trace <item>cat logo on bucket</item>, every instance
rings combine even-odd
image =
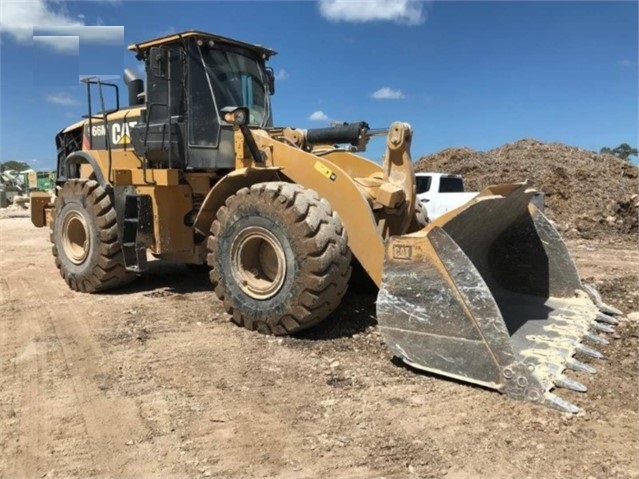
[[[125,145],[130,143],[130,129],[137,124],[137,121],[132,121],[127,123],[114,123],[111,128],[112,140],[113,145]]]
[[[399,244],[394,244],[392,248],[392,255],[394,259],[411,259],[413,251],[411,245]]]

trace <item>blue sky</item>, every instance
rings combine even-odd
[[[449,147],[464,146],[484,150],[525,137],[556,141],[593,150],[626,142],[638,146],[638,2],[520,2],[475,2],[388,0],[259,1],[84,1],[80,2],[5,0],[0,5],[0,161],[21,160],[41,169],[55,166],[55,133],[87,111],[84,90],[77,83],[77,74],[121,75],[123,67],[139,63],[126,49],[127,44],[193,28],[265,45],[280,52],[270,61],[278,75],[277,92],[273,99],[276,124],[304,128],[327,126],[330,121],[364,121],[380,129],[399,119],[413,124],[413,158]],[[384,140],[373,139],[365,156],[378,161],[383,151]]]

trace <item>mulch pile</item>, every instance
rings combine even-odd
[[[481,152],[466,148],[449,148],[438,153],[422,157],[415,164],[415,170],[441,172],[464,175],[466,190],[479,191],[491,184],[529,180],[533,187],[545,193],[546,206],[545,214],[553,222],[564,237],[616,241],[637,240],[639,209],[639,168],[629,162],[607,154],[601,155],[586,150],[557,143],[543,143],[533,139],[524,139],[485,152]]]

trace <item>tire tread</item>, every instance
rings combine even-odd
[[[79,275],[68,270],[65,264],[65,258],[60,256],[59,248],[55,243],[55,236],[52,230],[49,240],[53,243],[52,252],[55,259],[55,263],[61,275],[70,288],[76,291],[91,293],[99,292],[115,288],[131,282],[136,276],[125,269],[118,234],[115,209],[106,190],[95,181],[81,179],[67,181],[58,194],[55,204],[56,219],[62,208],[72,200],[77,200],[83,205],[89,215],[93,216],[98,229],[97,233],[99,258],[85,273]]]
[[[338,214],[331,209],[329,203],[315,192],[299,185],[285,182],[258,183],[248,188],[243,188],[227,199],[225,206],[220,208],[211,226],[207,246],[209,251],[207,262],[210,268],[210,278],[217,296],[222,302],[226,311],[235,323],[248,329],[270,334],[291,334],[319,323],[337,308],[346,292],[351,273],[351,252],[348,246],[348,236]],[[263,320],[256,320],[238,310],[228,296],[215,254],[218,246],[217,238],[222,234],[230,218],[230,212],[240,205],[265,203],[274,208],[280,205],[279,210],[291,234],[301,239],[302,250],[301,292],[288,304],[287,313],[280,317]]]

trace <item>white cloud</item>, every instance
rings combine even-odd
[[[79,103],[77,100],[65,93],[56,93],[47,96],[46,100],[51,103],[59,105],[70,106],[78,105]]]
[[[79,55],[79,36],[39,36],[33,35],[33,40],[34,46],[48,48],[54,50],[58,53],[73,55]]]
[[[623,68],[628,68],[633,66],[637,63],[633,61],[628,59],[623,59],[618,62],[619,66],[620,66]]]
[[[56,26],[78,26],[84,24],[65,15],[57,13],[50,9],[45,0],[34,0],[32,1],[16,2],[12,1],[8,2],[2,2],[0,5],[0,32],[6,33],[19,42],[24,43],[30,43],[32,39],[34,25],[45,27]]]
[[[310,115],[308,119],[314,121],[328,121],[329,117],[322,111],[319,110],[314,112]]]
[[[404,99],[405,97],[404,93],[400,90],[395,90],[389,87],[383,87],[376,91],[371,94],[371,97],[375,99]]]
[[[288,72],[284,69],[280,69],[275,75],[275,79],[279,81],[285,80],[289,78],[289,76]]]
[[[23,44],[32,44],[34,35],[39,36],[80,36],[83,41],[98,43],[121,44],[124,38],[124,28],[120,26],[86,26],[84,15],[79,15],[75,18],[69,16],[61,10],[56,11],[53,7],[59,2],[41,0],[19,1],[6,1],[0,2],[0,33],[11,37],[16,41]],[[49,42],[50,46],[55,47],[54,42]],[[63,45],[60,50],[64,52],[65,46]]]
[[[424,7],[425,2],[422,0],[367,0],[363,1],[345,0],[319,0],[319,6],[320,14],[325,18],[332,21],[359,22],[380,21],[393,21],[397,23],[412,25],[417,25],[423,23],[426,18]]]

